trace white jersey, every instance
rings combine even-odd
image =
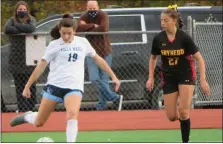
[[[74,40],[70,43],[64,43],[63,39],[61,38],[50,42],[47,48],[43,57],[41,58],[47,61],[47,63],[50,63],[50,71],[48,77],[48,79],[46,85],[49,84],[62,88],[77,89],[83,91],[84,91],[84,69],[85,57],[88,56],[94,57],[96,54],[95,50],[93,48],[87,39],[82,37],[74,36]]]

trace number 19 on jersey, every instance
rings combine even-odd
[[[71,53],[70,52],[68,62],[75,62],[77,60],[78,56],[78,54],[74,53],[73,54]]]

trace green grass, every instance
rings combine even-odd
[[[79,142],[181,142],[181,139],[180,130],[135,130],[133,131],[101,131],[83,132],[79,132],[77,140]],[[55,142],[65,142],[66,139],[65,132],[32,132],[30,133],[3,133],[2,136],[2,142],[36,142],[39,138],[44,137],[48,137],[52,138]],[[191,142],[222,142],[222,130],[220,129],[195,129],[191,131]]]

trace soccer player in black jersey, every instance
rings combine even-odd
[[[205,71],[205,63],[200,53],[198,48],[195,44],[190,36],[185,32],[181,29],[183,25],[180,14],[176,8],[169,8],[162,12],[161,17],[161,25],[164,30],[158,34],[154,37],[152,47],[150,60],[149,65],[149,78],[146,85],[149,90],[152,91],[154,84],[154,70],[156,63],[156,59],[158,55],[161,55],[162,65],[162,77],[164,97],[164,101],[165,111],[167,116],[170,121],[174,121],[179,120],[181,128],[182,141],[186,143],[189,142],[190,128],[190,119],[189,112],[193,94],[195,85],[196,75],[194,60],[193,57],[197,60],[200,73],[200,79],[201,87],[205,94],[209,96],[210,90],[208,84],[206,80]],[[179,96],[179,106],[177,103]]]

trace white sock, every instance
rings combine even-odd
[[[76,142],[76,139],[78,131],[78,124],[77,120],[71,119],[73,120],[69,120],[67,121],[67,125],[66,132],[67,142]]]
[[[29,113],[25,114],[25,118],[24,116],[25,121],[34,125],[36,117],[37,117],[38,112],[31,112],[33,113]]]

